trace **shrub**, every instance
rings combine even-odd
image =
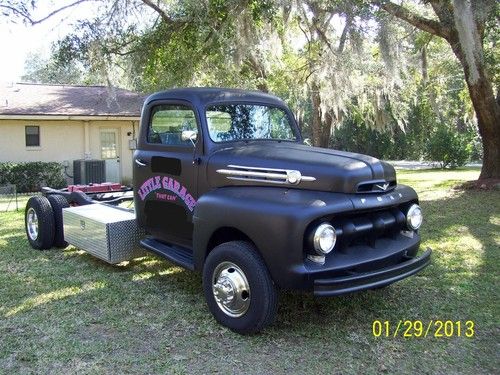
[[[458,133],[445,126],[439,126],[431,135],[426,145],[426,151],[425,156],[428,161],[437,161],[443,169],[448,167],[450,168],[454,168],[462,166],[470,159],[471,149],[466,135]]]
[[[483,157],[483,154],[482,141],[477,129],[469,129],[467,134],[468,140],[468,147],[470,154],[470,160],[475,161],[481,161]]]
[[[61,188],[67,185],[66,181],[63,175],[63,169],[62,165],[56,162],[40,162],[12,163],[9,162],[5,163],[0,163],[0,185],[11,184],[15,184],[18,192],[31,192],[40,190],[41,187],[48,186],[55,188]]]
[[[334,131],[330,144],[331,147],[335,149],[366,154],[379,158],[386,158],[389,156],[392,149],[392,145],[389,132],[381,132],[369,128],[365,125],[352,118],[347,118],[342,125]]]

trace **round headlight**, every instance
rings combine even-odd
[[[322,255],[330,253],[333,249],[335,245],[336,241],[336,233],[334,228],[331,224],[323,223],[318,226],[314,233],[313,241],[314,245],[314,248],[318,254]]]
[[[406,218],[407,225],[409,229],[416,230],[421,226],[423,220],[423,216],[421,208],[416,204],[412,204],[414,205],[411,205],[407,213]]]

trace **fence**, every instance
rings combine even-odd
[[[0,187],[0,212],[14,211],[23,210],[28,200],[32,196],[40,193],[23,193],[19,194],[17,191],[16,185],[4,185]]]

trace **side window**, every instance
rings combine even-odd
[[[27,147],[35,147],[40,146],[40,130],[39,126],[25,126],[25,143]]]
[[[183,131],[192,131],[197,132],[197,128],[195,114],[189,107],[182,105],[159,105],[153,109],[151,119],[149,126],[147,139],[148,143],[171,145],[191,145],[191,141],[189,139],[182,141],[182,135]]]

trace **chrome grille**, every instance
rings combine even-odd
[[[401,230],[405,229],[405,224],[406,220],[404,212],[398,207],[389,210],[379,211],[371,213],[366,213],[343,217],[335,217],[330,221],[335,228],[339,241],[339,247],[345,248],[355,244],[364,244],[373,246],[376,240],[382,237],[389,237],[398,234]]]

